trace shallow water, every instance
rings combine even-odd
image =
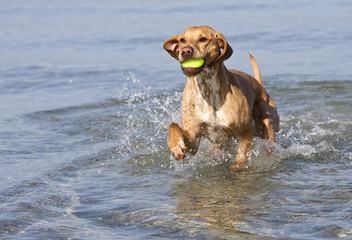
[[[175,3],[160,1],[146,2],[92,1],[71,2],[53,1],[10,1],[1,3],[0,14],[0,173],[0,239],[143,239],[147,238],[212,239],[295,239],[352,238],[352,123],[351,118],[352,104],[351,40],[352,4],[348,1],[299,1],[282,3],[278,1],[237,1],[233,3],[223,1],[207,4],[183,1]],[[277,138],[277,153],[269,158],[266,153],[267,142],[256,138],[248,172],[234,172],[228,169],[234,159],[235,149],[215,156],[208,150],[210,142],[203,138],[199,153],[180,162],[174,162],[167,147],[167,128],[172,121],[180,122],[179,113],[182,89],[185,83],[179,64],[162,49],[163,42],[188,26],[208,24],[223,34],[234,50],[234,55],[225,62],[226,66],[252,73],[247,52],[255,56],[261,69],[265,86],[275,101],[281,118],[281,130]]]

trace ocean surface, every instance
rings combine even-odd
[[[0,239],[327,239],[352,239],[352,26],[352,2],[347,0],[278,1],[188,1],[111,1],[107,0],[49,1],[40,0],[26,1],[0,1]],[[255,139],[248,171],[235,172],[228,169],[235,157],[236,149],[215,156],[209,151],[210,141],[202,139],[199,153],[180,162],[174,161],[167,147],[167,130],[170,122],[180,122],[181,93],[186,81],[179,64],[162,47],[164,41],[193,25],[208,25],[223,34],[235,52],[224,64],[229,68],[238,69],[252,74],[248,53],[255,55],[261,70],[265,87],[276,103],[281,120],[281,127],[277,139],[277,153],[269,158],[266,154],[267,141]]]

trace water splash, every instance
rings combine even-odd
[[[122,87],[117,89],[118,96],[125,99],[125,105],[121,105],[123,114],[126,120],[126,128],[123,135],[122,148],[132,149],[126,154],[126,158],[131,153],[140,157],[133,157],[134,163],[141,166],[156,165],[166,168],[172,168],[180,172],[201,167],[210,167],[218,165],[230,165],[236,157],[237,147],[236,141],[234,141],[233,148],[228,151],[221,151],[216,154],[211,150],[212,143],[203,137],[198,153],[194,156],[188,156],[181,162],[176,161],[172,158],[167,146],[167,130],[171,122],[175,122],[180,123],[180,109],[182,96],[181,91],[163,91],[155,92],[151,87],[145,86],[131,71],[126,82]],[[307,160],[314,159],[316,155],[330,156],[330,158],[337,157],[334,154],[338,152],[337,143],[338,136],[348,130],[351,123],[335,119],[320,119],[317,121],[316,116],[309,112],[304,117],[295,115],[302,114],[295,112],[286,112],[282,117],[281,123],[282,129],[278,135],[274,153],[268,154],[270,147],[270,142],[262,139],[256,138],[253,144],[253,149],[249,161],[249,168],[256,169],[252,171],[267,171],[275,169],[283,159],[294,159],[301,158]],[[347,152],[344,155],[350,158],[351,153]]]
[[[117,89],[120,96],[124,96],[128,110],[126,117],[128,120],[128,127],[125,131],[123,144],[124,148],[135,149],[134,154],[138,152],[138,156],[142,156],[135,159],[134,163],[142,166],[158,164],[161,166],[173,167],[178,172],[186,171],[188,169],[196,169],[200,167],[210,167],[224,164],[229,166],[236,157],[237,145],[235,140],[233,146],[230,150],[213,152],[212,147],[212,143],[204,137],[201,142],[198,153],[194,156],[188,156],[184,161],[175,161],[171,155],[166,144],[167,140],[167,130],[169,125],[173,122],[180,123],[180,108],[182,95],[180,91],[168,92],[154,92],[151,88],[144,85],[135,76],[132,72],[130,72],[125,85],[121,88]],[[276,147],[281,150],[270,156],[269,157],[268,152],[270,145],[268,141],[256,138],[253,146],[253,150],[250,158],[249,165],[252,169],[263,170],[269,170],[275,167],[280,158],[280,153],[283,151],[278,143]],[[145,157],[148,153],[157,156],[150,159]],[[132,92],[130,88],[131,84],[134,86]],[[140,143],[144,143],[143,147]]]
[[[123,138],[119,147],[118,152],[120,155],[123,151],[123,155],[136,165],[141,166],[157,165],[166,169],[174,164],[168,160],[169,153],[167,149],[167,129],[170,124],[180,118],[179,111],[179,104],[181,100],[181,93],[178,91],[174,92],[161,91],[157,92],[152,90],[151,86],[146,86],[130,71],[129,75],[125,78],[125,82],[121,88],[117,88],[117,97],[123,99],[125,104],[118,106],[118,112],[120,116],[124,118],[125,126],[123,130]]]

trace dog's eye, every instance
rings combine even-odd
[[[185,43],[185,39],[183,38],[181,38],[180,41],[181,43]]]
[[[204,37],[202,37],[202,39],[201,37],[199,41],[202,42],[206,42],[208,40]]]

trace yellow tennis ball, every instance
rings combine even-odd
[[[198,68],[202,67],[205,61],[203,60],[205,59],[189,59],[182,63],[182,67],[185,68]]]

